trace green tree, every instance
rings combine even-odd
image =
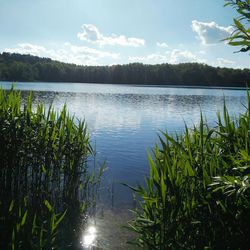
[[[237,52],[246,52],[250,50],[250,0],[224,0],[226,1],[225,6],[231,6],[236,9],[236,10],[239,15],[238,17],[233,19],[234,23],[234,27],[235,29],[231,36],[230,37],[226,39],[224,39],[229,41],[229,45],[235,46],[239,46],[242,48]]]

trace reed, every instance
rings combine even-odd
[[[182,135],[171,136],[167,133],[163,133],[159,138],[160,142],[153,150],[153,154],[148,154],[150,173],[144,186],[131,187],[137,196],[139,207],[135,211],[135,218],[129,223],[128,228],[137,233],[137,238],[132,243],[140,246],[144,249],[245,249],[249,247],[250,241],[250,136],[250,97],[248,92],[248,105],[245,113],[235,118],[230,117],[225,104],[222,116],[218,114],[217,125],[210,129],[201,114],[199,126],[195,126],[191,129],[186,127],[185,131]]]
[[[75,232],[77,226],[72,222],[81,220],[80,216],[84,217],[93,199],[92,195],[97,186],[100,179],[101,172],[97,175],[89,171],[88,164],[88,158],[92,153],[89,136],[85,121],[77,120],[67,112],[66,106],[58,114],[51,106],[47,112],[43,104],[39,104],[35,107],[32,106],[32,94],[30,94],[23,104],[21,93],[12,88],[10,91],[0,90],[0,211],[0,249],[45,249],[58,248],[62,244],[69,244],[62,233],[68,228]]]

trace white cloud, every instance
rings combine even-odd
[[[37,56],[41,56],[42,53],[46,53],[48,51],[45,48],[45,47],[28,43],[21,43],[15,48],[8,48],[3,51],[7,52],[12,53],[29,54]]]
[[[152,64],[169,63],[174,64],[190,62],[195,62],[204,63],[207,61],[204,59],[200,58],[195,54],[190,51],[186,50],[185,50],[173,49],[175,50],[164,52],[166,53],[159,54],[161,53],[155,53],[140,57],[138,56],[130,56],[128,59],[133,62],[139,62],[148,64]]]
[[[120,58],[120,54],[106,51],[99,50],[83,46],[76,46],[69,43],[65,43],[61,48],[56,49],[48,49],[42,46],[37,45],[28,43],[22,43],[13,48],[7,48],[3,51],[13,53],[28,54],[37,56],[42,57],[48,57],[52,59],[68,63],[73,63],[83,65],[99,65],[102,58],[115,60]]]
[[[122,55],[118,53],[114,53],[109,51],[105,51],[101,49],[96,49],[85,46],[77,46],[70,43],[65,43],[54,50],[40,45],[29,43],[21,43],[14,47],[4,49],[4,52],[16,53],[25,54],[29,54],[41,57],[46,57],[63,62],[70,63],[74,63],[80,65],[113,65],[119,63],[121,63]],[[208,62],[205,58],[206,52],[202,50],[201,51],[193,52],[189,50],[179,49],[173,49],[173,50],[160,53],[153,53],[142,56],[131,56],[127,58],[129,62],[139,62],[147,64],[154,64],[169,63],[174,64],[192,62],[204,63],[208,63],[216,67],[230,67],[239,68],[240,66],[234,61],[225,58],[219,57],[216,58],[212,61]]]
[[[159,43],[161,42],[157,42],[156,45],[159,47],[163,48],[167,48],[168,46],[165,42]]]
[[[193,54],[191,51],[185,50],[174,49],[170,54],[169,62],[173,64],[182,63],[191,62],[195,62],[204,63],[207,61],[204,59],[200,59],[202,58],[197,57],[197,55]]]
[[[191,25],[192,29],[197,35],[198,39],[200,39],[201,43],[204,45],[215,44],[221,42],[221,40],[222,40],[228,37],[233,31],[234,30],[232,26],[222,27],[224,26],[219,26],[217,23],[213,22],[207,22],[209,23],[204,22],[200,22],[196,20],[193,20]]]
[[[100,58],[107,57],[114,59],[118,59],[120,55],[118,54],[120,53],[115,53],[99,50],[91,48],[84,46],[76,46],[69,43],[67,44],[66,44],[70,49],[70,50],[73,54],[84,55],[96,56]]]
[[[235,63],[235,61],[233,61],[223,58],[217,58],[217,65],[221,67],[229,67],[234,65]]]
[[[94,44],[98,44],[99,46],[110,45],[130,46],[137,47],[145,45],[145,40],[143,39],[130,37],[130,39],[123,35],[117,35],[113,34],[110,36],[105,36],[99,31],[97,27],[92,24],[83,24],[82,27],[83,31],[78,33],[77,36],[80,40],[86,41]]]
[[[167,58],[167,53],[163,54],[153,53],[155,54],[151,54],[144,56],[141,57],[137,56],[131,56],[127,59],[129,59],[129,61],[134,62],[139,62],[149,64],[154,64],[167,63],[168,57]]]

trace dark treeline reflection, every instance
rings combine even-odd
[[[2,53],[0,56],[0,80],[7,81],[33,81],[56,82],[106,83],[137,84],[168,85],[181,85],[216,86],[245,87],[250,78],[250,69],[235,69],[215,67],[197,63],[185,63],[173,65],[167,63],[155,65],[146,65],[139,63],[135,63],[123,65],[103,66],[83,66],[55,61],[48,58],[40,58],[35,56],[18,54]]]

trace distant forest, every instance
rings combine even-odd
[[[216,86],[239,87],[244,87],[250,83],[250,69],[237,69],[214,67],[203,64],[195,63],[167,64],[149,65],[138,63],[133,63],[124,65],[102,66],[83,66],[55,61],[48,58],[44,58],[28,55],[24,55],[13,53],[2,53],[0,56],[0,80],[5,81],[24,81],[28,82],[32,81],[57,82],[99,83],[128,84],[172,85],[201,86]]]

